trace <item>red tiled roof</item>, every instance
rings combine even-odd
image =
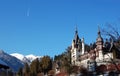
[[[63,73],[59,73],[55,76],[68,76],[68,74],[64,72]]]

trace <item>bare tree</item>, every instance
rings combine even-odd
[[[105,26],[107,27],[100,30],[102,30],[102,34],[108,36],[114,40],[115,41],[116,41],[120,38],[120,34],[117,27],[114,25],[107,23]]]
[[[115,46],[119,51],[120,43],[120,34],[118,30],[118,28],[111,24],[106,24],[106,28],[101,29],[103,35],[109,36],[110,40],[111,46],[108,51],[111,51],[113,46],[114,45],[115,45]],[[112,58],[108,55],[110,58],[112,62],[115,66],[118,71],[119,73],[120,71],[120,70],[117,65],[113,58]],[[114,44],[118,43],[117,45]]]

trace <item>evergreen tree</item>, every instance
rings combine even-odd
[[[23,76],[23,70],[24,69],[20,68],[17,74],[19,75],[17,76]]]
[[[24,75],[25,76],[30,76],[30,68],[28,64],[26,62],[25,65],[23,69]]]
[[[54,57],[54,61],[58,64],[60,69],[62,69],[63,73],[64,72],[70,73],[71,67],[71,47],[69,46],[64,53],[63,53],[59,55]]]
[[[48,71],[52,69],[52,59],[48,56],[44,56],[41,60],[41,64],[42,70],[44,73],[44,74],[48,73]]]
[[[39,67],[40,64],[38,58],[33,61],[32,62],[30,65],[30,71],[32,76],[34,75],[34,76],[38,75],[36,74],[40,72],[40,65]]]

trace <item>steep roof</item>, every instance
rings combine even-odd
[[[77,44],[79,40],[80,40],[78,35],[78,31],[76,29],[75,34],[75,38],[74,36],[75,44]]]
[[[103,42],[103,38],[101,37],[101,33],[99,27],[98,29],[98,33],[97,42]]]

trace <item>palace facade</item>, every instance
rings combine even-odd
[[[74,39],[72,40],[71,57],[71,64],[74,65],[79,66],[83,66],[87,68],[88,68],[89,71],[96,71],[96,69],[98,69],[102,68],[102,71],[106,71],[115,70],[113,71],[120,69],[120,58],[119,60],[120,56],[119,58],[120,55],[117,50],[114,46],[114,44],[112,40],[110,41],[112,42],[104,42],[102,37],[101,34],[100,29],[98,29],[98,35],[96,41],[95,45],[96,43],[96,45],[94,49],[86,50],[84,40],[84,38],[80,39],[78,33],[78,32],[76,29]]]

